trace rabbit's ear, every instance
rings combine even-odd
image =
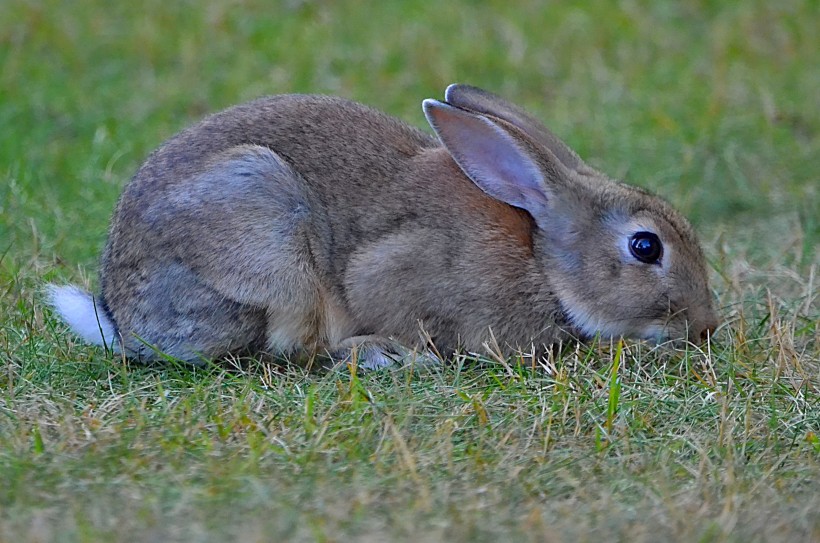
[[[454,106],[479,113],[493,116],[506,121],[520,129],[549,150],[568,168],[578,171],[584,171],[587,167],[576,153],[555,135],[543,126],[543,124],[531,116],[521,108],[507,101],[496,95],[473,86],[461,84],[450,84],[445,91],[445,101]]]
[[[445,147],[458,165],[475,184],[489,195],[510,205],[527,210],[536,219],[544,214],[548,201],[548,195],[542,170],[532,151],[498,123],[485,117],[432,99],[423,101],[423,108],[428,121]]]

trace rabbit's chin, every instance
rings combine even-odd
[[[647,326],[643,334],[634,336],[638,339],[643,339],[656,345],[660,345],[668,342],[673,339],[670,335],[670,331],[667,326],[659,324],[655,325],[651,325]]]
[[[615,321],[602,318],[577,306],[573,308],[565,308],[564,312],[569,321],[578,332],[581,339],[589,340],[596,337],[609,338],[617,338],[621,337],[648,341],[657,345],[663,344],[675,338],[667,323],[650,323],[642,325],[629,320]]]

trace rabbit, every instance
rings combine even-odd
[[[411,352],[481,352],[490,342],[506,354],[594,337],[700,341],[717,327],[704,257],[692,226],[665,201],[641,189],[612,180],[585,164],[577,154],[525,111],[495,95],[467,84],[448,86],[444,101],[423,100],[423,111],[435,137],[369,107],[337,97],[298,94],[269,96],[216,113],[171,138],[149,156],[120,195],[99,270],[102,293],[95,297],[73,286],[50,285],[50,300],[57,313],[86,341],[107,346],[134,359],[150,360],[166,356],[194,363],[242,352],[288,355],[325,353],[342,359],[356,353],[360,367],[378,369]]]

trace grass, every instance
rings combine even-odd
[[[812,0],[724,2],[589,2],[581,6],[491,2],[160,2],[127,3],[6,0],[0,11],[0,300],[0,541],[174,541],[239,539],[253,541],[513,541],[820,541],[820,313],[817,300],[820,233],[817,158],[820,154],[820,7]],[[533,110],[594,166],[660,193],[691,217],[703,238],[725,323],[707,351],[673,352],[631,342],[572,346],[537,370],[504,360],[458,358],[445,367],[360,374],[354,369],[317,373],[250,362],[242,367],[132,366],[76,341],[43,306],[38,290],[45,281],[73,281],[94,287],[96,262],[117,195],[144,157],[165,138],[207,113],[266,93],[330,92],[367,102],[421,126],[420,99],[439,96],[453,80],[490,88]]]

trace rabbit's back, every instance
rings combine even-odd
[[[358,173],[361,179],[390,176],[403,166],[404,161],[422,149],[437,146],[436,140],[423,132],[395,118],[361,104],[340,98],[320,95],[276,95],[235,106],[210,116],[168,140],[146,160],[123,195],[124,200],[130,191],[159,188],[167,184],[180,183],[207,168],[217,154],[238,145],[256,145],[272,149],[298,170],[307,182],[324,183],[341,182],[347,189],[356,183],[349,177]]]
[[[334,261],[336,254],[347,254],[361,238],[384,230],[386,222],[401,222],[416,206],[406,201],[408,197],[436,203],[437,198],[425,194],[425,187],[399,185],[418,185],[417,180],[406,174],[415,156],[440,146],[433,137],[397,119],[358,103],[335,97],[316,95],[279,95],[259,99],[212,115],[168,140],[147,159],[123,192],[112,222],[109,244],[116,243],[118,235],[126,235],[129,243],[139,243],[134,230],[152,222],[149,202],[167,199],[171,194],[188,192],[187,184],[218,161],[222,153],[242,145],[254,145],[270,149],[298,174],[311,206],[326,224],[317,224],[317,230],[334,231],[332,243],[317,247],[328,261]],[[374,213],[373,209],[383,209],[384,213]]]

